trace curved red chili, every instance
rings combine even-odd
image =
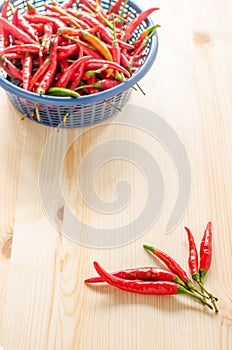
[[[201,280],[202,284],[203,283],[205,276],[210,267],[212,259],[212,223],[210,222],[208,222],[207,226],[204,232],[204,233],[200,246],[200,265],[199,269]]]
[[[159,8],[153,8],[155,7],[151,8],[150,8],[142,12],[130,22],[127,28],[124,39],[125,41],[129,40],[135,30],[149,15],[153,12],[157,10],[159,10]]]
[[[198,254],[195,242],[194,237],[192,233],[188,227],[184,227],[186,231],[188,236],[189,248],[189,257],[188,262],[191,274],[194,280],[199,281],[200,279],[198,261]]]
[[[192,283],[186,272],[183,269],[173,258],[166,253],[158,249],[151,246],[145,245],[143,245],[144,248],[150,251],[161,260],[163,261],[170,270],[171,271],[175,274],[180,277],[180,279],[184,281],[188,288],[193,289],[191,290],[196,290],[195,286]]]
[[[86,56],[79,58],[68,67],[65,72],[63,72],[61,76],[57,82],[56,85],[56,87],[66,87],[70,81],[72,76],[80,66],[83,63],[91,58],[90,56]]]
[[[4,30],[5,30],[11,33],[12,36],[18,39],[24,43],[33,43],[33,40],[29,35],[19,28],[0,15],[0,24]]]
[[[94,266],[98,274],[103,278],[105,282],[122,290],[129,292],[140,293],[138,294],[164,295],[186,294],[200,301],[204,305],[206,305],[212,309],[212,306],[208,304],[200,297],[191,292],[184,287],[174,282],[156,281],[135,281],[123,279],[114,276],[107,272],[101,267],[99,263],[94,262]]]
[[[111,275],[124,279],[132,280],[153,281],[164,281],[175,282],[184,286],[184,282],[176,275],[173,273],[169,271],[152,267],[141,267],[139,268],[129,269],[117,271],[118,272],[111,273]],[[104,282],[104,279],[101,277],[93,277],[88,279],[87,280],[86,278],[85,283],[97,283]]]
[[[85,64],[85,68],[88,70],[97,69],[101,68],[103,65],[107,64],[109,68],[111,68],[119,71],[123,73],[126,77],[130,77],[130,74],[125,68],[118,64],[117,63],[105,60],[89,59]]]
[[[22,81],[22,73],[11,61],[6,58],[2,56],[1,58],[0,56],[0,65],[6,72],[10,77],[17,80]]]
[[[124,0],[116,0],[116,2],[110,6],[110,9],[109,7],[108,13],[112,13],[116,14],[118,13],[121,6]]]
[[[13,45],[8,47],[1,51],[0,50],[0,54],[1,56],[8,53],[15,53],[19,54],[24,53],[28,53],[26,52],[38,54],[40,51],[40,46],[32,44],[25,44],[23,45]]]
[[[37,70],[31,79],[29,85],[29,90],[31,91],[35,84],[40,82],[41,78],[46,72],[49,66],[50,62],[49,58],[47,58],[43,63]]]
[[[19,8],[16,8],[15,13],[16,20],[17,24],[17,26],[30,36],[35,42],[39,42],[37,41],[39,40],[35,30],[25,18],[25,17],[20,14],[19,12]]]

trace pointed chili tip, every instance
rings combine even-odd
[[[210,229],[211,231],[212,226],[212,222],[210,220],[207,225],[207,229]]]
[[[154,252],[155,250],[155,248],[151,246],[147,245],[143,245],[143,247],[147,250],[151,250],[149,251]]]

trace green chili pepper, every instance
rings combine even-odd
[[[59,87],[52,87],[48,89],[47,93],[48,95],[64,97],[79,97],[80,95],[80,94],[70,89]]]

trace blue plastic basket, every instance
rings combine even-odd
[[[3,71],[0,72],[0,86],[5,89],[9,99],[15,108],[30,119],[41,124],[53,127],[72,128],[81,127],[101,122],[112,116],[117,112],[117,108],[122,109],[129,99],[133,86],[146,74],[151,67],[156,57],[158,48],[158,38],[156,33],[150,41],[146,52],[146,56],[140,68],[127,80],[114,88],[88,96],[83,96],[78,98],[64,97],[53,97],[45,95],[44,96],[29,92],[13,84]],[[143,10],[136,4],[129,0],[126,8],[126,12],[130,11],[131,15],[130,20]],[[134,40],[144,29],[154,24],[149,17],[137,29],[132,40]],[[43,2],[51,3],[51,1],[34,0],[30,2],[35,4],[39,12],[44,12]],[[22,12],[26,11],[26,2],[23,0],[12,1]],[[103,7],[107,9],[110,3],[110,0],[102,0]],[[40,121],[36,118],[36,106],[38,106]]]

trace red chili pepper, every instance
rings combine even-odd
[[[0,55],[3,55],[7,53],[19,53],[17,54],[24,53],[28,53],[26,52],[38,54],[40,50],[40,47],[38,45],[30,44],[25,44],[23,45],[13,45],[8,47],[1,51],[0,50]]]
[[[68,59],[63,59],[61,60],[57,60],[59,61],[59,65],[61,70],[61,72],[63,72],[68,68],[69,64],[67,60]]]
[[[10,59],[11,61],[15,59],[21,59],[19,60],[23,59],[24,55],[22,52],[22,54],[12,53],[8,53],[4,55],[4,57]]]
[[[41,24],[31,23],[31,25],[35,30],[37,33],[37,35],[40,35],[44,33],[44,27],[45,25],[43,24],[39,25]]]
[[[42,77],[43,77],[46,72],[47,71],[50,64],[50,60],[48,57],[43,63],[37,70],[33,76],[30,81],[29,88],[29,89],[31,92],[35,84],[40,82]]]
[[[4,57],[0,57],[0,65],[11,78],[22,81],[22,73],[11,61]]]
[[[6,34],[6,32],[1,26],[0,29],[0,50],[2,50],[7,47],[8,47],[9,43],[9,36],[7,32]]]
[[[127,28],[124,38],[125,41],[129,40],[135,30],[149,15],[153,12],[157,10],[159,10],[159,8],[150,8],[142,12],[130,22]]]
[[[212,223],[210,222],[208,222],[207,226],[204,232],[200,247],[200,265],[199,269],[201,284],[202,282],[203,285],[205,276],[210,267],[212,259]]]
[[[79,58],[80,58],[84,56],[84,52],[83,47],[79,44],[77,44],[77,46],[79,49],[79,54],[78,52]],[[90,54],[89,56],[91,56]]]
[[[31,77],[32,69],[32,56],[30,54],[26,54],[23,59],[22,61],[23,71],[23,87],[25,90],[29,90],[29,85]]]
[[[42,38],[41,46],[42,50],[43,48],[47,48],[45,49],[48,50],[50,46],[50,43],[52,39],[53,35],[53,27],[52,23],[48,23],[44,24],[44,34]]]
[[[88,70],[92,70],[101,68],[103,65],[107,64],[109,69],[110,68],[111,68],[119,71],[123,73],[126,77],[130,77],[130,74],[125,68],[118,64],[117,63],[105,60],[89,59],[85,64],[85,69]]]
[[[30,36],[35,42],[38,42],[38,37],[35,30],[25,18],[25,17],[20,14],[19,12],[19,8],[16,8],[15,12],[14,12],[17,24],[17,26]]]
[[[171,271],[175,274],[180,277],[180,279],[184,281],[186,285],[189,289],[196,290],[195,286],[193,285],[190,279],[187,274],[177,262],[171,257],[166,253],[158,249],[151,246],[145,245],[143,245],[144,248],[150,251],[161,260],[163,261],[170,270]]]
[[[124,279],[131,280],[153,281],[164,281],[175,282],[181,285],[185,286],[184,282],[176,275],[173,273],[169,271],[161,269],[150,267],[141,267],[139,268],[129,269],[117,271],[118,272],[111,273],[111,275]],[[104,279],[100,277],[93,277],[88,279],[87,280],[86,278],[85,283],[97,283],[104,282]]]
[[[58,51],[58,60],[62,60],[77,53],[78,51],[77,46],[76,44],[72,44],[72,45],[65,46],[63,47],[59,46],[58,49],[59,53]]]
[[[17,28],[14,24],[10,23],[7,19],[3,18],[0,14],[0,27],[1,25],[3,29],[11,33],[12,36],[18,39],[24,43],[33,43],[33,39],[26,33],[19,28]]]
[[[78,18],[82,19],[85,22],[92,27],[98,25],[98,30],[101,37],[103,41],[104,41],[107,43],[112,44],[114,37],[112,33],[100,22],[95,18],[94,18],[88,14],[86,14],[80,13],[79,15],[78,13]],[[121,48],[129,49],[133,49],[133,45],[131,45],[122,41],[123,40],[118,39],[118,43]]]
[[[83,30],[90,28],[83,22],[77,21],[77,19],[74,14],[74,13],[63,8],[53,5],[52,6],[45,3],[42,5],[47,9],[55,13],[57,13],[61,15],[62,16],[62,20],[73,25],[77,28],[81,29],[85,29]]]
[[[89,60],[90,56],[85,56],[78,59],[68,67],[64,73],[63,73],[59,79],[56,84],[56,87],[66,87],[70,81],[72,76],[82,63]]]
[[[121,52],[120,59],[120,63],[123,67],[127,69],[127,70],[130,69],[130,63],[128,59],[125,54]]]
[[[10,3],[10,0],[4,0],[3,5],[1,9],[1,11],[2,17],[7,19],[7,10]]]
[[[92,58],[101,60],[103,59],[102,55],[101,55],[97,52],[90,48],[84,45],[83,46],[80,42],[80,46],[82,47],[83,51],[86,55],[93,57]]]
[[[191,274],[194,280],[199,281],[200,279],[198,261],[198,254],[195,242],[194,237],[192,233],[188,227],[185,227],[186,233],[187,231],[189,246],[189,257],[188,262]]]
[[[38,14],[33,15],[25,14],[25,18],[31,23],[41,23],[45,24],[49,22],[53,23],[56,27],[57,29],[61,28],[65,26],[65,23],[58,18],[54,18],[50,16],[46,16]]]
[[[117,14],[118,13],[121,6],[124,0],[118,0],[112,5],[111,5],[108,11],[108,13],[113,13]]]
[[[103,7],[100,7],[98,3],[95,2],[97,1],[91,0],[81,0],[82,3],[86,4],[86,6],[90,8],[90,9],[99,14],[101,14],[105,17],[107,17],[107,14],[106,9],[105,11]]]
[[[36,90],[37,93],[41,94],[45,94],[48,89],[51,85],[57,66],[57,51],[58,41],[58,37],[55,37],[53,42],[52,45],[50,57],[50,63],[49,67],[46,72],[46,73],[42,79],[37,89]]]
[[[10,41],[9,32],[7,32],[1,25],[0,28],[0,48],[1,50],[9,46],[10,45]],[[6,19],[7,21],[7,11],[10,1],[11,0],[5,0],[2,7],[1,11],[2,17]]]
[[[219,300],[215,297],[205,289],[200,279],[200,275],[198,265],[198,256],[197,249],[195,243],[194,237],[189,228],[185,227],[186,232],[187,232],[189,244],[189,265],[192,276],[194,280],[198,283],[201,288],[201,291],[206,293],[210,298],[212,302],[216,312],[218,312],[217,305],[216,307],[215,300]]]
[[[112,275],[104,270],[97,262],[94,262],[94,266],[98,274],[103,278],[105,282],[119,289],[129,292],[140,293],[138,294],[164,295],[186,294],[200,301],[203,305],[207,305],[208,307],[213,308],[208,304],[202,298],[191,292],[184,287],[174,282],[156,281],[135,281],[124,279],[122,279]]]
[[[121,82],[121,81],[113,79],[106,78],[106,79],[99,80],[94,83],[95,84],[88,85],[84,85],[77,88],[74,90],[81,89],[89,88],[91,87],[99,89],[104,90],[110,89],[120,84]]]
[[[74,90],[79,84],[81,80],[84,70],[84,63],[81,63],[79,67],[74,78],[75,79],[72,79],[69,85],[69,88],[72,90]]]
[[[71,7],[72,7],[73,4],[76,3],[76,0],[68,0],[64,1],[61,5],[61,7],[67,9]]]

